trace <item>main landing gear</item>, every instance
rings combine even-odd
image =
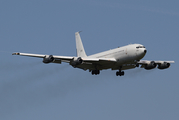
[[[124,76],[124,71],[119,70],[119,71],[116,72],[116,76]]]
[[[119,70],[119,71],[116,72],[116,76],[124,76],[124,71]],[[100,74],[100,70],[92,70],[91,73],[92,75],[96,75]]]
[[[100,70],[92,70],[91,74],[92,73],[93,76],[95,74],[96,75],[100,74]]]

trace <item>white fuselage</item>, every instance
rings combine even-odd
[[[118,63],[122,64],[127,63],[132,63],[136,61],[138,61],[144,57],[146,53],[146,49],[143,45],[139,44],[133,44],[129,45],[113,49],[103,52],[88,56],[88,57],[95,58],[115,58],[118,62]]]
[[[135,68],[136,66],[137,61],[138,61],[144,57],[146,53],[146,49],[143,45],[139,44],[131,44],[129,45],[113,49],[99,53],[92,55],[86,57],[89,58],[97,58],[101,59],[106,58],[113,58],[118,62],[107,62],[100,64],[99,62],[98,65],[82,64],[76,67],[81,68],[87,68],[93,70],[97,69],[99,70],[108,69],[117,70],[121,68],[124,70],[127,69]]]

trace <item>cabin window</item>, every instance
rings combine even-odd
[[[143,46],[137,46],[136,48],[138,49],[139,48],[146,48]]]

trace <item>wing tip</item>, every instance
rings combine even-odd
[[[170,61],[170,63],[175,63],[175,61]]]
[[[12,53],[12,55],[20,55],[20,53]]]

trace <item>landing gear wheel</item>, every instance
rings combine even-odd
[[[136,67],[139,67],[139,64],[137,62]]]
[[[124,71],[122,71],[121,74],[121,76],[124,76]]]
[[[90,72],[93,74],[91,75],[94,75],[94,71]]]
[[[120,75],[119,74],[119,72],[116,72],[116,76]]]
[[[116,76],[124,76],[124,71],[117,71],[116,74]]]
[[[92,70],[91,74],[92,73],[93,76],[95,74],[96,75],[100,74],[100,70]]]

